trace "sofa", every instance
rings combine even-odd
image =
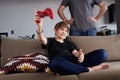
[[[93,36],[95,37],[89,36],[80,36],[82,37],[74,36],[68,36],[67,39],[73,41],[74,44],[79,48],[83,49],[83,51],[85,54],[91,51],[98,49],[106,49],[106,50],[108,53],[108,58],[107,62],[110,64],[110,68],[108,69],[101,70],[97,71],[81,73],[79,74],[67,75],[63,75],[57,76],[53,74],[49,74],[45,72],[32,72],[14,73],[2,75],[0,75],[0,80],[120,80],[120,34],[116,35],[110,36]],[[13,38],[5,37],[0,39],[0,66],[2,67],[6,62],[8,58],[12,57],[29,53],[38,52],[46,56],[48,56],[47,51],[41,48],[41,42],[36,39],[23,39]]]

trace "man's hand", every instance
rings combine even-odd
[[[84,54],[81,48],[79,51],[79,53],[78,62],[81,63],[84,61]]]
[[[97,22],[98,22],[94,17],[90,16],[91,17],[88,17],[91,21],[96,23]]]
[[[72,18],[68,20],[67,21],[68,24],[72,24],[74,21],[74,19]]]

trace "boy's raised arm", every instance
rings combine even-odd
[[[47,38],[43,36],[43,27],[42,29],[43,23],[43,19],[38,15],[37,10],[36,8],[34,11],[34,22],[36,23],[37,27],[36,31],[38,39],[39,40],[40,40],[42,44],[46,45],[47,43]]]

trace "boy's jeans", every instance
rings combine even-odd
[[[55,57],[51,59],[50,58],[50,62],[48,66],[52,71],[61,75],[76,74],[77,74],[85,72],[89,72],[88,66],[89,67],[90,67],[98,65],[106,61],[108,56],[105,50],[103,49],[98,49],[100,50],[96,50],[89,53],[85,55],[85,57],[84,62],[80,63],[78,63],[77,58],[73,56],[59,57]]]

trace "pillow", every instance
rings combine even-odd
[[[49,59],[45,56],[40,53],[31,53],[33,54],[29,54],[22,56],[18,56],[10,58],[9,58],[7,63],[1,68],[0,69],[0,74],[7,74],[21,72],[43,72],[47,66],[49,62]]]

